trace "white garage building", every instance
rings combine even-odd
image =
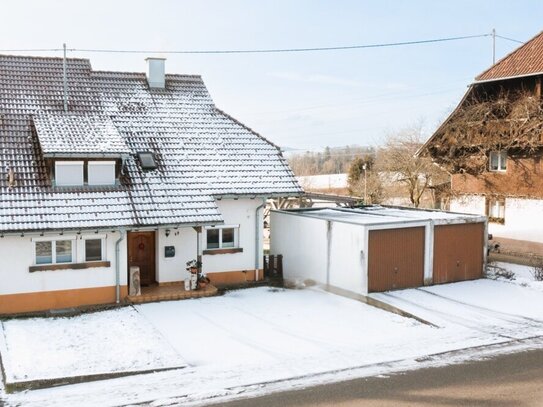
[[[484,216],[396,207],[369,206],[355,209],[335,208],[280,210],[271,212],[271,254],[283,256],[283,275],[286,281],[311,281],[329,287],[364,295],[369,293],[441,283],[474,279],[482,277],[486,261],[487,222]]]

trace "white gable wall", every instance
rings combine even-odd
[[[261,199],[223,199],[216,202],[223,217],[225,225],[239,225],[239,245],[244,251],[240,253],[208,255],[203,255],[203,270],[205,273],[214,272],[221,272],[243,270],[255,270],[255,243],[256,239],[255,228],[255,220],[256,208],[263,203]],[[257,268],[262,269],[262,260],[263,234],[262,230],[263,218],[263,208],[259,212],[260,238],[258,260],[259,264]],[[205,249],[205,243],[203,240],[201,248]]]
[[[261,199],[222,199],[217,201],[219,210],[223,217],[225,225],[239,225],[239,245],[244,252],[223,254],[203,255],[202,260],[204,273],[228,272],[232,271],[255,270],[255,218],[256,208],[263,203]],[[197,233],[192,227],[186,228],[170,229],[170,236],[166,237],[164,228],[159,229],[157,233],[157,279],[158,283],[181,281],[189,276],[185,269],[187,262],[197,257]],[[175,258],[165,258],[165,246],[175,246]],[[259,245],[259,262],[258,269],[262,268],[262,236]],[[201,249],[206,250],[205,233],[201,233]],[[259,212],[259,226],[263,221],[263,211],[262,208]]]
[[[488,231],[495,236],[499,237],[543,243],[543,231],[541,227],[541,219],[543,219],[543,200],[536,199],[514,198],[508,198],[505,198],[505,224],[489,223],[488,227]],[[451,211],[465,213],[478,214],[485,215],[486,208],[485,203],[485,197],[481,195],[465,195],[456,198],[452,198],[450,207]]]

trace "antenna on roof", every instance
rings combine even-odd
[[[491,63],[495,64],[495,59],[496,41],[496,31],[493,27],[491,35],[492,33],[493,47],[493,62]]]
[[[64,42],[63,47],[63,84],[64,92],[63,96],[64,106],[64,112],[68,113],[68,96],[67,75],[67,70],[66,49],[66,45]]]

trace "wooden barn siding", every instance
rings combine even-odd
[[[528,197],[543,198],[543,159],[540,155],[532,158],[515,159],[507,158],[507,172],[487,172],[475,176],[467,174],[453,174],[451,186],[453,192],[465,194],[489,194],[509,196],[521,196]]]

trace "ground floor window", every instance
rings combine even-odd
[[[100,261],[104,260],[103,251],[104,253],[103,246],[104,239],[100,238],[95,238],[93,239],[89,238],[85,239],[85,243],[84,247],[85,253],[85,262],[96,261]]]
[[[47,264],[55,264],[70,263],[74,262],[74,241],[66,239],[67,240],[52,240],[34,241],[34,253],[35,251],[34,261],[36,265]]]
[[[226,226],[211,227],[205,228],[206,249],[208,250],[228,248],[235,248],[239,247],[239,225],[229,225],[231,226],[224,225]]]
[[[505,199],[501,198],[487,198],[487,215],[490,222],[503,224],[505,221]]]

